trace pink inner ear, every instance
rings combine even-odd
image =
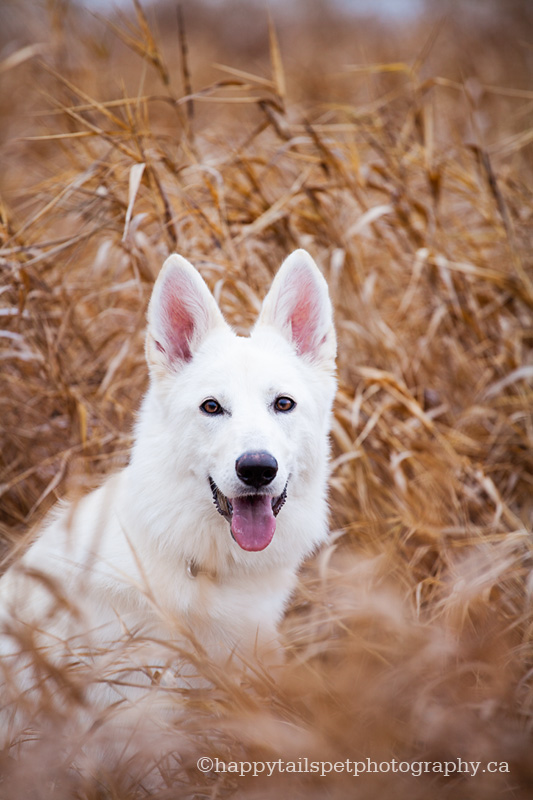
[[[190,345],[194,332],[196,321],[193,311],[195,298],[193,287],[185,280],[175,281],[169,279],[163,287],[161,302],[161,314],[163,342],[156,342],[158,349],[162,349],[172,361],[176,360],[188,362],[192,357]]]
[[[319,344],[317,340],[317,326],[319,322],[319,304],[314,281],[305,273],[300,279],[295,280],[292,290],[294,304],[289,316],[289,321],[291,325],[292,337],[299,353],[304,354],[313,352]]]

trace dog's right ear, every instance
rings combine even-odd
[[[146,341],[146,355],[149,366],[157,372],[176,371],[191,360],[197,348],[211,329],[227,325],[210,291],[197,270],[185,259],[175,253],[167,258],[155,283],[148,309],[148,325]]]
[[[264,301],[257,323],[256,328],[266,325],[274,328],[292,344],[298,354],[330,372],[334,369],[336,350],[336,341],[331,303],[327,284],[319,269],[310,255],[304,249],[298,249],[288,256],[280,268]]]

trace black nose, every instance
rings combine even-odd
[[[248,452],[243,454],[236,460],[235,465],[236,472],[241,481],[247,485],[258,489],[271,483],[276,476],[278,469],[278,464],[275,458],[267,452]]]

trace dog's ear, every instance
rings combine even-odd
[[[297,353],[329,369],[333,368],[336,352],[336,341],[332,310],[327,283],[311,256],[302,248],[289,255],[280,268],[263,303],[256,327],[267,325],[275,328],[294,345]]]
[[[174,371],[191,360],[196,349],[211,329],[227,325],[209,289],[196,269],[186,259],[174,253],[165,262],[155,283],[148,309],[148,325],[146,343],[146,355],[149,366],[157,370]]]

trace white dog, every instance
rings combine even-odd
[[[36,631],[43,651],[61,642],[104,650],[127,632],[169,641],[184,627],[192,631],[198,642],[214,657],[276,648],[277,627],[295,583],[298,566],[327,536],[328,433],[335,388],[335,336],[327,284],[311,257],[301,249],[288,256],[275,278],[250,337],[239,337],[229,328],[200,274],[181,256],[170,255],[159,274],[149,306],[146,351],[151,379],[137,422],[131,464],[76,504],[58,509],[19,563],[10,569],[0,583],[4,619],[17,618],[19,635],[11,638],[11,659],[16,657],[23,629]]]

